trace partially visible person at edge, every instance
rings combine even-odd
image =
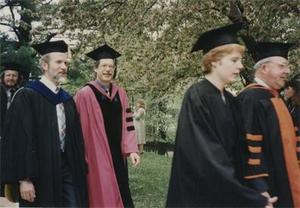
[[[263,193],[257,192],[247,187],[242,184],[242,177],[244,172],[243,163],[246,152],[246,144],[242,143],[242,133],[239,127],[240,121],[237,105],[234,98],[229,92],[225,90],[225,86],[235,80],[243,66],[241,62],[245,47],[239,44],[237,37],[237,33],[241,28],[242,24],[233,24],[206,32],[201,35],[193,47],[192,52],[202,50],[204,55],[202,61],[204,67],[203,72],[205,77],[202,81],[191,86],[187,91],[184,97],[178,122],[175,144],[175,148],[166,206],[171,207],[263,207],[267,206],[272,207],[272,203],[277,199],[265,197]]]
[[[89,82],[81,89],[76,93],[75,100],[80,116],[85,144],[86,150],[86,158],[89,167],[88,180],[89,203],[91,207],[134,207],[129,187],[127,164],[127,157],[129,157],[134,167],[140,162],[136,140],[136,135],[133,123],[132,112],[129,106],[128,99],[125,90],[117,85],[113,84],[113,80],[116,76],[117,71],[116,64],[117,58],[121,54],[106,44],[88,53],[87,56],[95,60],[94,72],[96,73],[96,80]]]
[[[84,156],[84,146],[78,113],[77,114],[75,103],[71,96],[61,88],[60,84],[65,81],[67,73],[68,55],[68,45],[63,41],[54,41],[38,44],[33,46],[36,51],[41,55],[40,64],[43,74],[40,80],[31,82],[25,87],[17,91],[7,113],[4,129],[2,152],[2,158],[3,182],[8,183],[19,183],[20,206],[29,207],[88,207],[87,200],[86,178],[87,168]]]
[[[2,135],[2,130],[6,113],[6,112],[9,107],[11,103],[12,98],[14,94],[20,86],[20,85],[22,78],[20,73],[19,73],[22,68],[20,64],[9,62],[11,63],[2,63],[2,68],[3,70],[0,76],[1,76],[0,88],[1,116],[1,122],[0,135]]]
[[[296,130],[300,129],[300,74],[299,74],[295,76],[291,79],[291,80],[287,82],[284,91],[284,96],[287,106],[292,117],[296,128],[298,129]]]
[[[268,192],[270,195],[279,197],[275,207],[300,207],[300,169],[299,165],[300,159],[300,149],[299,130],[295,131],[295,127],[290,113],[283,100],[279,95],[279,90],[283,88],[290,72],[288,57],[288,51],[294,45],[289,43],[269,42],[256,42],[245,39],[246,45],[256,64],[254,65],[255,73],[255,82],[247,86],[238,96],[238,98],[242,112],[244,128],[246,133],[246,138],[251,155],[248,161],[249,171],[245,178],[251,187],[260,192]]]
[[[146,115],[145,108],[145,104],[144,100],[140,99],[139,98],[136,102],[136,110],[133,115],[134,121],[134,125],[136,130],[137,136],[137,141],[138,145],[139,153],[142,154],[144,150],[144,144],[146,143],[145,121],[145,113]]]
[[[2,65],[2,71],[0,75],[1,79],[0,86],[0,107],[1,111],[0,132],[0,141],[1,141],[3,130],[6,112],[10,106],[14,94],[20,86],[20,85],[22,81],[22,74],[20,73],[22,70],[22,66],[17,63],[13,62],[3,62]],[[16,186],[7,185],[6,188],[4,184],[1,184],[1,196],[5,196],[6,197],[11,201],[17,201],[18,199],[18,195],[13,193],[16,193],[17,191],[12,189],[17,189]],[[1,179],[1,175],[0,173],[0,177]]]

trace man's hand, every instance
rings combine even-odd
[[[35,190],[34,186],[32,182],[28,180],[23,180],[21,181],[20,182],[20,190],[21,198],[25,200],[30,202],[34,202],[36,196],[35,194]]]
[[[264,193],[260,193],[268,199],[268,203],[265,208],[273,208],[273,204],[278,200],[278,197],[271,197],[268,192],[262,192]]]
[[[4,197],[0,197],[0,207],[8,207],[12,208],[15,207],[19,207],[18,204],[19,203],[14,203],[10,201],[6,198]]]
[[[132,167],[136,167],[140,162],[140,158],[138,154],[136,153],[130,153],[129,157],[130,157],[132,165],[134,166]]]

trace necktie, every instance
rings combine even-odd
[[[63,152],[64,150],[65,139],[66,131],[66,124],[65,113],[63,103],[58,103],[56,107],[57,111],[58,126],[59,134],[60,144],[60,148]]]
[[[109,96],[110,96],[110,94],[109,89],[105,89],[106,94]]]
[[[100,84],[100,86],[104,91],[109,98],[110,95],[110,88],[111,87]]]
[[[6,91],[7,99],[7,109],[8,109],[11,103],[12,95],[12,91],[13,90],[9,89]]]

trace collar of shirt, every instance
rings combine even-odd
[[[256,77],[253,79],[255,80],[257,84],[261,85],[269,89],[271,89],[264,81]]]
[[[46,86],[53,92],[56,94],[58,93],[59,89],[59,87],[57,86],[45,76],[43,75],[40,80],[40,82],[41,82]]]
[[[17,90],[17,86],[11,87],[7,87],[9,86],[2,85],[3,89],[6,91],[12,91],[10,92],[15,91]]]
[[[10,97],[12,93],[12,89],[7,89],[6,91],[6,95]]]
[[[110,84],[108,85],[104,85],[98,80],[96,80],[96,81],[103,90],[107,93],[109,93],[110,89]]]

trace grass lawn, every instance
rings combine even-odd
[[[129,180],[131,192],[134,203],[136,208],[151,207],[165,207],[166,196],[168,187],[172,159],[165,156],[159,155],[152,152],[146,152],[141,155],[141,164],[136,168],[132,168],[129,164]]]

